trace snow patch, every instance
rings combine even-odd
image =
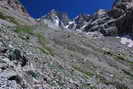
[[[74,21],[70,21],[69,24],[74,24]]]
[[[69,26],[76,23],[73,22],[75,21],[71,21],[67,23],[69,24],[64,27],[68,29],[69,29]]]
[[[129,47],[133,47],[133,40],[129,39],[131,38],[124,37],[119,38],[121,39],[120,43],[121,41],[121,44],[127,45]]]
[[[106,14],[106,11],[103,9],[99,9],[101,10],[97,11],[97,14],[100,15]]]
[[[65,28],[68,28],[69,26],[70,25],[66,25]]]
[[[97,32],[88,32],[86,33],[87,35],[95,38],[100,38],[104,36],[100,33],[96,31]]]
[[[75,19],[78,19],[79,17],[80,16],[76,16]]]
[[[55,21],[54,21],[56,26],[59,26],[59,19],[55,19]]]

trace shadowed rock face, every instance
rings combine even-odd
[[[34,19],[27,14],[26,16],[27,12],[23,11],[22,8],[17,9],[18,6],[22,7],[20,3],[15,0],[0,0],[0,89],[133,89],[133,41],[128,34],[132,35],[132,1],[124,0],[117,0],[114,4],[112,10],[108,11],[104,10],[100,10],[92,15],[83,15],[77,16],[74,20],[70,20],[66,14],[60,13],[53,10],[46,16],[43,17],[38,20],[38,24],[33,24]],[[122,34],[127,36],[115,36]],[[21,13],[26,13],[25,16]],[[1,6],[4,5],[5,7]]]
[[[119,30],[119,33],[124,33],[122,34],[126,33],[127,35],[127,33],[131,35],[133,34],[133,29],[132,24],[133,26],[132,22],[133,24],[133,16],[132,18],[133,12],[133,1],[131,0],[119,0],[121,1],[118,0],[115,4],[114,2],[113,8],[111,14],[113,17],[117,19],[116,23]]]

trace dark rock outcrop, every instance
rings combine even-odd
[[[111,16],[115,18],[116,20],[116,24],[120,34],[126,34],[133,35],[133,0],[118,0],[118,1],[114,3],[113,8],[111,14]],[[119,16],[114,16],[117,14]]]
[[[28,61],[24,55],[22,55],[20,50],[16,49],[12,50],[11,51],[9,54],[9,58],[11,61],[16,60],[14,61],[20,62],[22,67],[26,65]]]
[[[103,35],[107,36],[112,35],[116,35],[117,33],[117,28],[115,22],[114,24],[114,19],[112,18],[108,15],[108,11],[102,10],[97,11],[94,15],[91,16],[91,20],[89,21],[87,25],[84,29],[85,32],[91,32],[98,31],[102,33]]]

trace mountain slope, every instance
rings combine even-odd
[[[37,23],[34,19],[27,14],[27,12],[24,12],[26,16],[24,16],[21,12],[17,11],[20,15],[20,17],[16,17],[16,15],[12,15],[13,18],[18,19],[17,22],[22,21],[22,23],[17,24],[8,19],[1,17],[0,24],[0,89],[133,89],[133,54],[133,41],[128,38],[129,30],[126,31],[123,27],[124,32],[119,30],[122,28],[118,28],[121,24],[117,26],[116,22],[122,21],[129,20],[129,18],[125,16],[114,16],[112,15],[120,13],[114,13],[113,9],[119,10],[122,8],[116,8],[118,2],[123,5],[124,0],[120,0],[113,4],[115,5],[111,11],[100,10],[93,15],[81,15],[71,21],[65,14],[60,14],[53,10],[48,16],[45,16],[39,19],[38,24],[33,23]],[[110,21],[112,21],[107,28],[112,30],[108,30],[105,28],[99,28]],[[121,37],[120,33],[124,34],[128,37]],[[1,24],[2,20],[6,22],[6,24]],[[58,18],[58,24],[55,22]],[[132,23],[128,24],[129,28]],[[108,33],[110,34],[105,34],[105,30]],[[128,25],[125,23],[124,27]],[[94,26],[90,26],[91,23]],[[9,12],[13,11],[7,10]],[[119,31],[121,33],[117,32],[115,31]],[[1,1],[4,3],[4,0]],[[0,6],[2,9],[4,8]],[[11,2],[14,3],[15,1]],[[127,13],[128,12],[122,12]]]

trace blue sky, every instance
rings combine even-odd
[[[70,17],[74,17],[80,14],[81,13],[87,14],[91,14],[95,12],[96,11],[101,8],[102,9],[110,9],[112,8],[112,4],[114,0],[20,0],[27,9],[30,14],[32,17],[37,18],[46,14],[52,9],[54,9],[58,11],[67,12]]]

